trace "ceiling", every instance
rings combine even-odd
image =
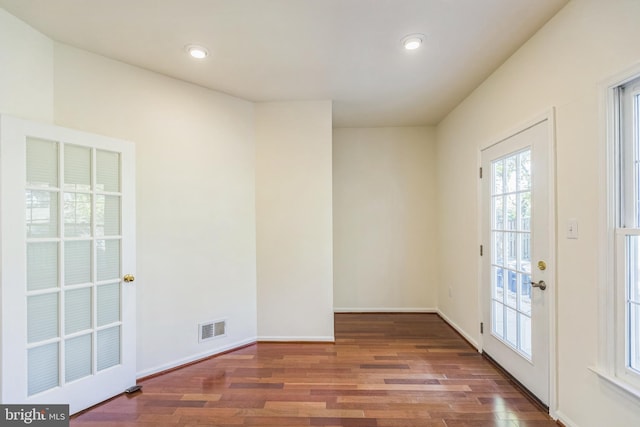
[[[176,78],[252,101],[333,100],[334,127],[435,125],[566,4],[569,0],[91,0],[0,0],[0,7],[57,41]],[[420,49],[406,52],[399,41],[409,33],[424,33],[427,39]],[[202,44],[211,54],[204,60],[192,60],[184,51],[185,44]]]

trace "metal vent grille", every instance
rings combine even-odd
[[[223,321],[214,323],[214,336],[221,336],[226,334],[226,322]]]
[[[223,336],[226,336],[226,320],[221,320],[219,321],[214,321],[203,323],[199,325],[199,340],[200,342]]]

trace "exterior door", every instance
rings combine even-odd
[[[135,383],[135,289],[132,282],[135,265],[134,147],[131,143],[54,126],[34,123],[4,116],[0,118],[1,272],[2,307],[2,402],[18,404],[69,404],[72,414],[120,393]]]
[[[549,120],[544,120],[482,151],[483,189],[483,293],[483,351],[501,365],[545,404],[549,403],[549,296],[553,289],[550,230],[553,226],[549,214]]]

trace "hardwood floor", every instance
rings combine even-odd
[[[219,426],[223,427],[256,426],[434,427],[525,427],[557,426],[551,419],[435,314],[335,314],[335,343],[259,343],[142,382],[143,392],[120,396],[72,419],[70,425],[80,427],[138,426],[149,427]]]

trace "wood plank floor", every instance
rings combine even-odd
[[[143,392],[130,396],[123,395],[73,418],[70,425],[80,427],[140,426],[145,427],[219,426],[223,427],[256,426],[288,427],[292,426],[401,427],[525,427],[548,427],[557,425],[435,314],[335,314],[335,343],[260,343],[186,367],[170,373],[143,381]]]

